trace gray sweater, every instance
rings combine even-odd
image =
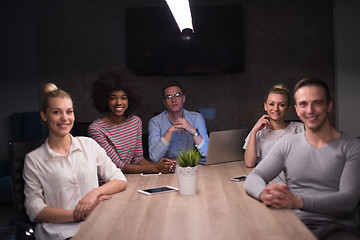
[[[249,175],[245,183],[246,192],[250,195],[258,199],[266,184],[284,169],[287,184],[290,191],[294,194],[302,197],[304,202],[304,206],[303,210],[294,210],[298,217],[303,220],[313,220],[350,222],[359,221],[360,181],[360,140],[344,133],[337,139],[325,145],[320,148],[316,148],[308,142],[304,132],[294,135],[288,135],[277,142],[268,154]]]

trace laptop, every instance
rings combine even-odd
[[[209,139],[209,143],[207,157],[200,160],[200,164],[208,165],[221,163],[235,161],[239,161],[244,159],[244,151],[243,147],[245,139],[249,133],[249,129],[235,129],[237,130],[215,131],[210,133]]]

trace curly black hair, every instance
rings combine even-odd
[[[100,74],[93,84],[91,97],[92,99],[92,104],[99,113],[103,114],[109,112],[108,102],[109,96],[111,92],[116,91],[123,90],[127,95],[129,100],[129,104],[128,108],[123,115],[129,116],[135,112],[139,108],[141,101],[143,97],[143,88],[137,80],[134,74],[127,70],[112,70],[110,71],[106,71]]]

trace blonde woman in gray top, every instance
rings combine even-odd
[[[263,159],[267,154],[275,143],[285,135],[302,132],[304,131],[303,123],[297,122],[286,122],[285,117],[290,109],[290,95],[284,85],[278,84],[269,90],[266,96],[264,104],[264,108],[267,113],[258,120],[245,140],[245,143],[243,147],[245,150],[244,159],[246,167],[253,167]],[[282,171],[277,177],[270,182],[280,183],[278,184],[286,183],[284,173]]]

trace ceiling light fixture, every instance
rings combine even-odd
[[[170,9],[175,20],[181,32],[183,32],[184,29],[188,29],[192,31],[193,33],[193,29],[192,20],[189,2],[188,0],[165,0]]]

